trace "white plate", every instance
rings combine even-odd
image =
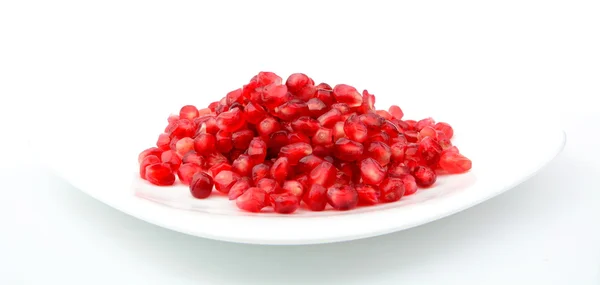
[[[402,230],[436,220],[473,206],[497,195],[517,185],[533,175],[554,158],[564,147],[566,136],[563,131],[547,123],[534,124],[529,118],[527,125],[505,121],[495,116],[473,120],[469,119],[468,109],[459,111],[460,116],[441,115],[433,118],[449,121],[455,128],[453,143],[473,161],[473,169],[466,174],[440,177],[433,188],[422,190],[397,202],[343,212],[330,211],[320,212],[301,211],[287,216],[268,213],[251,214],[239,211],[233,203],[222,196],[201,200],[192,199],[185,187],[154,187],[138,178],[137,154],[143,149],[153,145],[158,134],[165,127],[167,114],[166,107],[149,107],[131,116],[131,107],[113,108],[109,117],[103,116],[103,109],[86,106],[77,109],[65,118],[65,122],[77,118],[85,121],[85,128],[70,129],[66,128],[53,139],[45,142],[48,150],[43,152],[50,167],[75,187],[95,198],[119,210],[145,221],[173,230],[201,237],[234,242],[262,244],[314,244],[350,240],[374,236]],[[427,114],[427,110],[417,110],[421,114]],[[378,105],[386,106],[385,102]]]

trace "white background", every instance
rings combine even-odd
[[[600,5],[595,1],[410,1],[398,3],[378,1],[324,2],[298,1],[282,3],[261,1],[204,3],[196,1],[0,1],[0,124],[3,134],[0,141],[0,177],[2,194],[0,210],[0,284],[509,284],[600,284],[600,189],[596,180],[600,171],[598,143],[600,116],[595,98],[600,95]],[[160,105],[159,116],[197,98],[219,97],[260,70],[271,70],[283,74],[300,71],[322,80],[348,82],[371,89],[395,90],[395,94],[375,94],[396,97],[408,115],[415,104],[430,104],[432,113],[465,110],[485,127],[485,119],[522,116],[522,123],[514,128],[534,128],[527,116],[543,117],[567,131],[567,146],[562,154],[534,178],[498,197],[453,216],[403,232],[363,240],[327,245],[280,247],[239,245],[196,238],[156,227],[116,211],[76,190],[41,166],[38,153],[52,151],[44,147],[44,141],[61,139],[52,130],[85,128],[86,110],[104,108],[107,116],[125,116],[144,122],[135,116],[150,106]],[[524,139],[501,133],[497,139]],[[110,135],[110,131],[99,127],[98,135]],[[216,86],[215,82],[231,82],[233,86]]]

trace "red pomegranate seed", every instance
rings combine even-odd
[[[369,130],[379,130],[384,123],[385,119],[377,114],[372,112],[370,113],[363,114],[359,116],[359,121],[363,123]]]
[[[224,130],[228,132],[233,132],[241,128],[244,124],[243,112],[238,108],[234,108],[230,110],[222,113],[217,116],[216,121],[217,126],[220,130]]]
[[[393,105],[389,107],[389,112],[395,119],[400,120],[403,118],[404,114],[400,107],[396,106],[397,105]]]
[[[434,184],[437,178],[437,176],[435,172],[430,168],[425,166],[416,166],[412,174],[413,174],[414,177],[418,186],[425,187],[429,187]]]
[[[286,81],[286,85],[288,89],[288,91],[295,95],[300,91],[306,86],[308,85],[312,85],[315,83],[308,76],[302,73],[295,73],[290,75]]]
[[[234,148],[243,150],[247,149],[251,141],[254,137],[254,133],[250,130],[239,130],[241,131],[234,132],[232,135],[232,140]]]
[[[441,146],[433,138],[429,137],[425,137],[420,141],[418,149],[420,155],[424,160],[426,164],[430,166],[438,164],[442,150]]]
[[[194,143],[193,143],[195,151],[199,154],[202,155],[207,155],[212,153],[216,151],[216,140],[215,136],[209,133],[203,133],[205,134],[200,134],[194,139]]]
[[[385,120],[383,126],[382,124],[381,130],[387,134],[390,138],[390,139],[398,137],[400,135],[400,128],[393,122],[389,120]]]
[[[419,138],[422,139],[426,137],[430,137],[437,140],[438,138],[436,130],[432,127],[431,126],[427,126],[422,129],[421,130],[418,135]]]
[[[390,155],[391,160],[396,162],[400,162],[404,161],[405,155],[406,143],[400,142],[399,142],[392,144],[390,147],[391,157]]]
[[[244,117],[249,123],[253,124],[257,124],[261,121],[266,117],[267,113],[260,105],[250,102],[245,106],[244,111],[245,115]]]
[[[384,118],[385,120],[389,120],[393,119],[393,117],[388,111],[384,110],[376,110],[376,113],[380,116]]]
[[[231,105],[237,102],[237,103],[241,103],[243,102],[242,89],[240,88],[235,90],[228,92],[226,96],[226,101],[227,105]]]
[[[333,143],[333,131],[330,129],[323,128],[319,128],[316,132],[312,138],[312,144],[316,146],[320,145],[325,146],[334,144]]]
[[[191,120],[185,119],[180,119],[175,122],[169,125],[171,126],[166,130],[166,134],[167,132],[171,138],[177,137],[178,138],[187,137],[191,137],[195,135],[196,129],[195,125]]]
[[[188,119],[193,121],[195,118],[199,116],[199,114],[198,110],[195,106],[191,105],[186,105],[181,108],[179,115],[180,118],[183,118]]]
[[[308,181],[309,181],[308,176],[307,174],[299,174],[301,175],[296,175],[294,179],[300,183],[304,187],[302,188],[306,190],[308,189],[310,185]]]
[[[265,159],[267,155],[267,145],[265,141],[259,137],[255,137],[250,143],[248,149],[247,148],[247,153],[250,157],[252,165],[264,162]],[[248,168],[248,174],[249,172],[250,168],[249,170]]]
[[[341,211],[351,210],[357,206],[358,202],[358,193],[354,187],[347,185],[335,185],[327,189],[327,196],[329,204],[335,209]]]
[[[317,118],[327,112],[327,106],[324,102],[317,98],[311,98],[307,103],[307,104],[311,117],[316,118]]]
[[[350,139],[361,143],[366,141],[368,137],[368,130],[365,124],[361,122],[356,114],[352,114],[344,123],[344,132],[348,137]]]
[[[283,183],[282,190],[285,192],[290,193],[294,195],[299,199],[302,198],[304,192],[304,188],[302,184],[300,182],[292,180],[288,180]]]
[[[310,172],[309,177],[309,184],[318,184],[327,187],[333,185],[336,179],[337,170],[334,165],[326,161],[324,161],[318,165]]]
[[[288,144],[301,143],[310,143],[310,138],[304,134],[299,132],[291,132],[293,133],[289,133],[287,137],[288,139]]]
[[[446,138],[449,139],[451,139],[452,138],[454,133],[453,128],[447,123],[443,122],[439,122],[434,125],[434,129],[440,131],[444,133]]]
[[[242,154],[236,158],[233,162],[231,166],[232,166],[232,170],[237,173],[241,176],[250,176],[253,165],[254,165],[250,156],[245,154]]]
[[[348,162],[350,163],[341,163],[339,169],[342,172],[347,176],[348,176],[353,183],[360,183],[361,177],[360,168],[358,164],[353,162]]]
[[[170,124],[174,123],[180,119],[179,115],[173,114],[171,114],[168,118],[167,120],[169,124]]]
[[[210,154],[205,157],[206,159],[206,167],[210,168],[221,163],[227,163],[228,161],[228,159],[220,153],[216,152]]]
[[[307,116],[304,116],[292,121],[291,125],[294,131],[303,133],[304,134],[308,136],[313,136],[319,128],[319,121]]]
[[[177,141],[176,146],[176,151],[178,155],[182,157],[189,152],[194,150],[194,139],[187,137],[181,139]]]
[[[332,130],[333,130],[333,141],[336,141],[342,138],[347,138],[346,134],[344,129],[345,123],[344,121],[340,121],[336,122]]]
[[[294,212],[298,209],[299,205],[299,198],[293,194],[288,192],[277,194],[270,194],[270,202],[273,207],[273,209],[276,213],[285,214],[289,214]]]
[[[140,163],[148,156],[153,155],[159,157],[160,157],[163,152],[163,150],[159,148],[155,147],[151,147],[153,148],[149,148],[141,152],[138,157],[138,163]]]
[[[209,174],[213,177],[214,177],[220,173],[220,172],[225,170],[232,171],[233,169],[232,165],[231,165],[226,161],[214,165],[209,168],[208,170],[208,174]]]
[[[289,101],[289,94],[286,86],[282,85],[270,84],[272,85],[265,86],[262,90],[261,98],[263,103],[270,111],[274,111],[275,108]]]
[[[273,149],[275,150],[275,154],[279,153],[279,149],[284,146],[288,144],[289,144],[288,135],[287,131],[281,130],[283,131],[277,131],[270,135],[270,138],[268,144],[269,150]]]
[[[281,157],[277,159],[273,165],[270,170],[270,174],[273,179],[280,183],[282,183],[288,176],[290,170],[290,166],[289,161],[287,157]]]
[[[364,205],[373,205],[378,204],[379,200],[379,191],[373,186],[365,184],[358,184],[355,186],[356,192],[357,190],[358,196],[359,204]]]
[[[221,192],[227,195],[230,189],[240,178],[240,176],[236,173],[232,171],[228,170],[223,170],[218,173],[213,179],[215,186],[216,189]]]
[[[213,181],[212,177],[207,174],[203,172],[198,172],[193,176],[189,186],[192,196],[198,199],[202,199],[207,198],[211,194],[213,187]]]
[[[377,161],[371,158],[367,158],[362,160],[360,164],[360,169],[361,177],[364,183],[374,185],[378,185],[383,181],[386,176],[386,169],[381,166]]]
[[[333,104],[333,99],[334,101],[332,90],[318,89],[314,97],[320,100],[324,103],[329,106],[329,105]]]
[[[163,150],[168,150],[170,149],[169,145],[171,141],[171,140],[168,134],[164,133],[162,134],[160,134],[157,140],[157,144],[156,142],[157,147]]]
[[[298,142],[300,143],[293,143],[288,145],[281,148],[280,152],[280,156],[288,158],[289,165],[293,166],[297,165],[299,160],[303,157],[312,154],[312,146],[307,143]]]
[[[423,129],[424,127],[429,126],[434,126],[435,122],[432,118],[426,118],[417,122],[415,126],[416,131],[419,131]]]
[[[461,154],[457,152],[451,151],[445,151],[441,156],[439,162],[439,167],[451,174],[455,174],[467,172],[472,168],[472,161]]]
[[[280,106],[276,108],[276,116],[281,119],[287,121],[291,121],[300,117],[309,115],[309,110],[305,101],[299,100],[294,99],[284,103]]]
[[[395,163],[388,168],[388,176],[391,177],[398,178],[402,177],[402,175],[411,173],[410,172],[410,169],[403,163]]]
[[[354,87],[344,84],[338,84],[333,88],[333,92],[334,98],[338,101],[336,102],[345,103],[349,105],[347,106],[354,107],[358,107],[362,105],[363,99],[360,93]]]
[[[407,130],[409,131],[405,131],[404,134],[408,142],[414,143],[418,142],[418,133],[417,131]]]
[[[321,164],[324,160],[321,158],[313,154],[311,154],[300,159],[296,168],[298,171],[298,173],[308,173],[314,169],[317,165]]]
[[[422,160],[422,157],[419,155],[422,154],[418,151],[419,147],[419,144],[415,143],[409,143],[405,148],[405,160],[420,161]]]
[[[252,187],[251,183],[248,177],[242,177],[239,181],[235,182],[231,188],[228,194],[229,201],[230,200],[235,200],[251,187]]]
[[[391,147],[384,143],[385,142],[374,141],[369,144],[366,150],[367,155],[374,159],[375,160],[382,166],[386,166],[390,162],[391,156]]]
[[[379,200],[385,203],[394,202],[400,200],[403,195],[404,195],[405,191],[403,180],[399,178],[386,178],[379,187],[380,193]]]
[[[172,171],[177,171],[181,164],[181,159],[178,154],[175,151],[170,150],[163,152],[161,155],[161,160],[162,162],[167,164],[171,167]]]
[[[303,200],[308,207],[312,211],[322,211],[326,208],[327,204],[327,189],[321,185],[313,184],[308,189],[304,196]]]
[[[156,164],[160,164],[161,162],[161,160],[155,155],[149,155],[145,157],[140,164],[140,176],[142,179],[146,179],[146,167],[150,165]]]
[[[208,107],[212,112],[215,112],[216,110],[217,105],[218,107],[219,102],[213,102],[209,104]]]
[[[216,139],[216,148],[219,152],[223,153],[227,153],[231,151],[233,147],[232,136],[232,134],[226,131],[221,130],[219,131],[218,131],[215,137]]]
[[[174,184],[175,180],[175,176],[171,169],[171,165],[164,163],[159,163],[157,164],[152,164],[147,166],[145,170],[146,174],[146,180],[155,185],[160,186],[169,186]]]
[[[253,167],[252,166],[251,174],[252,180],[255,184],[260,180],[263,178],[268,178],[270,174],[270,167],[267,165],[263,163],[259,164],[258,164]]]
[[[272,84],[281,85],[282,83],[282,78],[280,77],[276,74],[272,72],[259,72],[256,76],[255,80],[256,80],[259,86],[264,86]]]
[[[443,151],[447,150],[451,148],[452,148],[452,144],[450,140],[451,139],[445,138],[440,138],[442,139],[438,139],[438,142]]]
[[[268,138],[271,134],[280,130],[281,126],[279,122],[274,118],[269,116],[267,116],[257,125],[256,126],[257,131],[260,136],[264,138]]]
[[[278,193],[282,191],[280,186],[278,182],[273,179],[269,178],[262,178],[264,179],[260,179],[256,184],[256,187],[260,188],[268,194],[274,193]]]
[[[343,161],[347,161],[349,162],[357,160],[362,156],[364,149],[363,145],[357,142],[347,139],[343,138],[336,141],[334,148],[334,156],[339,159]]]
[[[332,144],[324,146],[325,145],[316,145],[313,149],[313,154],[320,157],[325,157],[331,155],[333,152],[333,144]]]
[[[268,197],[264,190],[256,187],[252,187],[247,189],[243,194],[236,198],[236,203],[237,207],[245,211],[252,212],[259,212],[267,205],[266,201]]]
[[[403,174],[399,177],[402,181],[405,189],[404,196],[406,196],[414,194],[418,189],[415,178],[412,175],[408,174]]]
[[[378,132],[373,132],[369,134],[369,140],[367,141],[373,142],[377,141],[380,142],[389,143],[390,139],[388,134],[385,132],[382,131]]]
[[[331,128],[337,122],[341,120],[342,119],[341,112],[337,109],[331,109],[322,115],[317,119],[321,125],[322,126],[327,128]]]
[[[182,159],[182,163],[193,163],[203,167],[205,166],[205,160],[202,156],[198,155],[195,151],[191,151],[184,155]]]
[[[342,115],[348,114],[350,111],[350,107],[348,104],[344,103],[334,103],[336,104],[332,104],[331,107],[332,109],[336,109],[339,110]]]
[[[179,139],[180,138],[173,137],[175,138],[172,138],[169,144],[169,148],[165,150],[171,150],[176,151],[176,145]]]
[[[182,183],[186,185],[189,185],[192,179],[195,174],[202,171],[202,167],[201,166],[194,163],[186,163],[181,165],[177,171],[177,175]]]

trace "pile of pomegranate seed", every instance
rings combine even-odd
[[[397,106],[392,106],[387,110],[375,110],[375,96],[364,90],[361,95],[353,86],[342,84],[332,87],[325,83],[315,84],[311,78],[301,73],[293,74],[285,81],[273,72],[260,72],[241,88],[230,92],[223,98],[200,110],[191,105],[183,106],[178,115],[170,115],[165,131],[158,136],[156,146],[145,150],[139,155],[140,177],[155,185],[166,186],[176,184],[176,175],[180,182],[189,186],[192,197],[200,199],[207,198],[215,189],[235,202],[240,209],[256,213],[269,206],[277,213],[292,213],[301,207],[314,211],[323,211],[329,205],[336,210],[349,210],[357,207],[398,201],[404,196],[413,194],[420,188],[429,187],[435,184],[437,175],[463,173],[471,169],[471,161],[460,153],[452,143],[453,129],[449,124],[426,118],[419,121],[403,119],[403,111]]]

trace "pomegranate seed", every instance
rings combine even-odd
[[[425,126],[418,134],[418,136],[421,140],[422,139],[426,137],[430,137],[437,140],[438,136],[436,131],[433,127],[429,126]]]
[[[182,157],[189,152],[194,150],[194,139],[187,137],[181,139],[177,141],[176,146],[176,151],[178,155]]]
[[[337,170],[334,165],[324,160],[322,163],[318,165],[310,172],[309,179],[309,184],[318,184],[327,187],[333,185],[336,179]]]
[[[362,160],[360,164],[360,169],[361,177],[364,183],[374,185],[378,185],[383,181],[386,176],[386,170],[375,160],[371,158],[367,158]]]
[[[262,101],[267,108],[272,111],[277,107],[289,101],[289,94],[285,85],[281,85],[271,84],[263,88],[261,97]]]
[[[451,151],[445,151],[441,156],[439,162],[439,167],[451,174],[455,174],[462,173],[466,172],[470,170],[472,166],[472,162],[467,158],[461,154],[457,152]]]
[[[367,90],[363,90],[362,97],[363,101],[362,105],[358,108],[361,114],[362,113],[367,113],[372,111],[375,110],[374,103],[375,105],[375,97],[374,95],[369,93]]]
[[[413,131],[409,130],[410,131],[405,131],[404,134],[408,142],[414,143],[418,142],[418,133],[417,131]]]
[[[213,181],[212,177],[207,174],[203,172],[198,172],[193,176],[189,186],[192,196],[198,199],[202,199],[207,198],[211,194],[213,187]]]
[[[304,188],[302,184],[300,182],[292,180],[288,180],[283,183],[282,190],[285,192],[290,193],[294,195],[299,199],[302,198],[304,192]]]
[[[279,131],[272,134],[271,133],[270,139],[268,144],[269,148],[268,151],[268,155],[272,157],[276,157],[278,155],[281,148],[282,147],[288,144],[289,144],[288,135],[286,131]]]
[[[242,89],[240,88],[235,90],[228,92],[226,96],[226,101],[227,105],[231,105],[237,102],[237,103],[241,103],[243,102]]]
[[[229,170],[225,170],[218,172],[218,173],[213,179],[215,186],[216,189],[221,192],[227,195],[230,189],[240,178],[240,176],[236,173]]]
[[[300,173],[307,173],[313,170],[317,165],[321,164],[324,160],[321,158],[313,154],[306,156],[299,160],[298,164],[296,168],[299,174]]]
[[[231,188],[228,194],[228,199],[230,200],[234,200],[238,198],[240,196],[252,186],[248,177],[242,177],[239,181],[235,182]]]
[[[176,121],[166,130],[166,134],[167,132],[171,138],[176,137],[180,138],[185,137],[191,137],[195,135],[196,129],[195,125],[191,120],[187,119],[180,119]]]
[[[374,141],[369,144],[366,151],[367,154],[376,161],[382,166],[386,166],[390,161],[391,157],[391,149],[388,145],[383,142],[378,141]]]
[[[169,150],[170,151],[166,151],[161,154],[161,160],[162,162],[167,164],[171,167],[172,171],[177,171],[181,164],[181,159],[177,153],[175,151]]]
[[[404,115],[404,114],[400,107],[396,106],[397,105],[393,105],[389,107],[389,112],[395,119],[400,120],[401,120]]]
[[[214,165],[208,169],[208,173],[213,177],[214,177],[220,173],[222,171],[226,170],[230,171],[234,169],[233,168],[229,163],[225,161]]]
[[[182,163],[193,163],[198,165],[202,167],[204,167],[205,163],[205,159],[194,151],[191,151],[184,155],[182,159]]]
[[[318,89],[314,97],[322,101],[324,104],[329,105],[333,104],[333,94],[332,90]]]
[[[380,191],[380,201],[385,203],[394,202],[400,200],[404,194],[405,190],[404,184],[402,179],[396,178],[385,178],[379,187]]]
[[[398,163],[391,165],[388,170],[388,176],[391,177],[398,178],[402,177],[402,175],[411,173],[410,172],[410,169],[405,164],[401,163]]]
[[[272,72],[259,72],[257,75],[255,80],[256,80],[259,86],[264,86],[272,84],[281,85],[282,83],[282,78]]]
[[[332,145],[333,143],[333,131],[330,129],[323,128],[319,128],[316,132],[312,138],[312,144],[316,146],[320,145],[323,146]]]
[[[149,155],[145,157],[140,164],[140,176],[142,179],[146,179],[146,167],[150,165],[156,164],[160,164],[162,162],[161,161],[157,156],[153,155]]]
[[[350,107],[358,107],[362,105],[363,99],[361,95],[354,87],[344,84],[339,84],[334,87],[333,92],[334,98],[338,101],[336,102],[345,103]]]
[[[258,181],[258,183],[256,183],[256,187],[260,188],[268,194],[281,192],[281,187],[280,187],[278,182],[273,179],[267,178],[263,178]]]
[[[292,122],[291,125],[294,131],[303,133],[308,136],[312,136],[316,133],[319,128],[319,121],[307,116],[302,116],[304,117],[300,117]]]
[[[454,133],[453,128],[447,123],[443,122],[439,122],[434,125],[434,129],[440,131],[444,133],[446,138],[449,139],[451,139],[452,138]]]
[[[219,129],[216,123],[216,119],[215,119],[214,115],[207,115],[194,119],[194,125],[199,126],[196,132],[196,136],[199,134],[205,133],[216,134],[219,130]]]
[[[213,112],[217,111],[216,110],[217,105],[218,107],[219,102],[213,102],[209,104],[208,108]]]
[[[321,125],[322,126],[327,128],[331,128],[334,124],[342,119],[341,112],[337,109],[331,109],[322,115],[317,119]]]
[[[273,165],[270,170],[271,177],[275,180],[280,183],[284,181],[288,176],[288,175],[290,168],[289,162],[287,157],[281,157],[277,159]]]
[[[359,121],[363,123],[369,130],[379,130],[382,125],[384,124],[385,120],[384,118],[375,113],[367,113],[359,116]]]
[[[442,150],[441,146],[431,137],[424,137],[419,144],[418,151],[420,155],[424,160],[426,164],[430,166],[438,164]]]
[[[232,140],[234,148],[243,150],[247,149],[251,141],[254,137],[254,133],[250,130],[239,130],[241,131],[234,132],[232,135]]]
[[[418,131],[422,130],[424,127],[429,126],[434,126],[435,122],[432,118],[426,118],[417,122],[415,126],[415,130]]]
[[[163,150],[159,148],[155,147],[151,147],[153,148],[149,148],[141,152],[138,157],[138,163],[140,163],[148,156],[153,155],[159,157],[160,157],[163,152]]]
[[[215,136],[209,133],[203,133],[205,134],[200,134],[194,139],[194,143],[193,143],[195,151],[199,154],[202,155],[207,155],[212,153],[216,151],[216,140]]]
[[[293,194],[288,192],[277,194],[271,194],[270,197],[271,204],[273,205],[273,209],[276,213],[285,214],[289,214],[294,212],[298,209],[299,205],[299,201],[298,197]]]
[[[245,114],[244,118],[250,123],[253,124],[257,124],[261,121],[266,117],[267,113],[260,105],[250,102],[245,106],[244,110]]]
[[[402,134],[399,133],[401,132],[399,127],[393,122],[389,120],[385,120],[383,126],[382,124],[381,130],[387,134],[390,138],[395,138]]]
[[[322,211],[326,208],[327,204],[327,189],[321,185],[314,184],[310,186],[310,187],[305,195],[303,200],[308,207],[312,211]]]
[[[258,164],[253,167],[252,166],[251,174],[252,180],[255,184],[256,183],[263,178],[268,178],[269,176],[270,171],[270,167],[267,165],[263,163],[259,164]]]
[[[324,102],[317,98],[311,98],[307,103],[307,104],[311,117],[316,118],[317,118],[327,112],[327,106]]]
[[[360,168],[357,163],[341,163],[339,169],[342,173],[343,173],[354,183],[359,183],[361,179]]]
[[[216,121],[217,126],[220,130],[224,130],[228,132],[233,132],[241,128],[244,124],[243,112],[238,108],[234,108],[230,110],[222,113],[217,116]]]
[[[198,110],[195,106],[191,105],[186,105],[181,108],[179,115],[180,118],[184,118],[193,121],[197,116],[198,118],[199,114]]]
[[[231,166],[232,166],[232,170],[237,173],[241,176],[248,176],[252,173],[251,172],[253,165],[254,165],[250,156],[245,154],[241,154],[239,157],[234,160]]]
[[[293,133],[289,133],[287,137],[288,138],[288,142],[289,144],[300,143],[310,143],[310,138],[304,134],[299,132],[291,132]]]
[[[268,116],[263,119],[256,127],[258,134],[262,137],[268,138],[271,134],[280,130],[281,126],[279,122],[274,118]]]
[[[216,148],[219,152],[223,153],[227,153],[231,151],[233,147],[232,136],[232,134],[228,132],[221,130],[219,131],[218,131],[215,137],[216,139]]]
[[[167,120],[169,124],[170,124],[174,123],[180,119],[179,115],[171,114],[168,118]]]
[[[400,162],[404,161],[405,155],[406,143],[400,142],[396,142],[398,143],[395,143],[390,146],[390,150],[391,156],[390,155],[391,160],[396,162]]]
[[[320,157],[325,157],[331,155],[333,151],[333,144],[329,144],[331,145],[316,145],[313,149],[313,154]]]
[[[415,178],[412,175],[408,174],[403,174],[399,177],[402,181],[405,189],[404,196],[406,196],[414,194],[418,189]]]
[[[398,136],[390,139],[390,142],[391,140],[392,144],[397,143],[407,144],[408,142],[408,141],[404,135],[405,134],[398,134]]]
[[[252,165],[264,162],[265,159],[267,155],[267,145],[265,141],[259,137],[255,137],[250,143],[247,152],[250,157]],[[248,173],[250,173],[250,169],[248,169]]]
[[[304,189],[308,189],[310,185],[309,182],[308,176],[305,174],[300,174],[302,175],[297,175],[295,178],[295,180],[301,184],[302,184],[303,188]]]
[[[333,141],[336,141],[342,138],[347,138],[346,134],[344,129],[345,123],[344,121],[339,121],[337,122],[336,122],[333,128]]]
[[[351,210],[357,206],[358,202],[358,193],[354,187],[347,185],[337,185],[330,187],[327,191],[327,196],[329,204],[335,209],[341,211]]]
[[[382,117],[386,120],[394,119],[393,118],[393,117],[388,111],[384,110],[376,110],[376,112],[378,115]]]
[[[390,139],[386,132],[380,131],[382,132],[375,132],[370,134],[369,141],[372,142],[378,141],[379,142],[383,142],[387,144],[390,140]]]
[[[453,147],[451,142],[450,139],[446,138],[440,138],[442,139],[438,139],[438,142],[443,151],[447,150]]]
[[[169,145],[171,140],[168,134],[164,133],[162,134],[160,134],[156,143],[157,147],[163,150],[168,150],[170,149]]]
[[[339,110],[342,115],[348,114],[350,111],[350,107],[345,103],[334,103],[336,104],[332,104],[331,107],[332,109],[336,109]]]
[[[210,168],[221,163],[227,163],[228,161],[228,159],[220,153],[216,152],[206,156],[206,166]]]
[[[236,198],[236,203],[237,207],[245,211],[252,212],[259,212],[267,205],[266,201],[267,197],[267,193],[263,190],[259,188],[255,187],[250,187],[252,188],[247,189],[243,194]]]
[[[370,185],[364,184],[358,184],[355,186],[356,192],[357,190],[358,196],[359,204],[366,205],[374,205],[378,203],[379,201],[379,191],[374,187]]]
[[[362,156],[364,148],[362,144],[348,139],[343,138],[336,141],[334,148],[334,156],[339,159],[345,161],[349,161],[347,162],[358,160]]]
[[[187,164],[182,164],[177,171],[177,175],[182,183],[186,185],[189,185],[192,179],[195,174],[202,171],[202,167],[201,166],[194,163],[185,163]]]
[[[287,86],[289,92],[295,94],[297,93],[307,85],[313,85],[314,83],[308,76],[302,73],[294,73],[289,76],[286,82],[286,86]]]
[[[169,186],[174,184],[175,180],[175,176],[171,170],[171,166],[167,163],[159,163],[157,164],[152,164],[147,166],[145,170],[146,174],[146,180],[155,185],[160,186]]]
[[[179,139],[180,138],[173,137],[175,138],[172,138],[169,144],[169,148],[165,150],[171,150],[176,151],[176,145]]]
[[[282,120],[291,121],[300,117],[305,116],[309,114],[309,110],[307,105],[305,101],[299,100],[292,100],[287,102],[276,108],[276,116]]]
[[[288,158],[289,164],[293,166],[297,165],[299,160],[303,157],[312,154],[312,148],[310,144],[306,143],[298,142],[300,143],[293,143],[288,145],[281,148],[280,152],[280,156]]]
[[[343,128],[344,132],[348,137],[350,139],[361,143],[366,141],[368,137],[368,131],[366,125],[360,121],[358,116],[355,114],[351,114],[345,122]]]
[[[416,181],[417,185],[421,186],[422,187],[429,187],[434,184],[437,178],[437,176],[435,172],[430,168],[425,166],[416,166],[413,172],[413,175]]]

